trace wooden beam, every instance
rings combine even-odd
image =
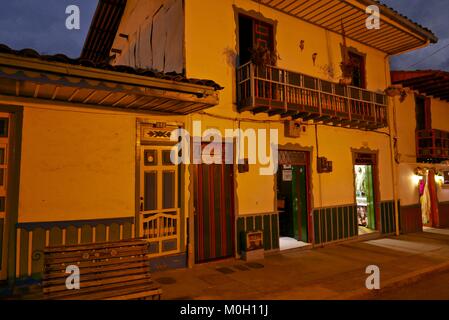
[[[424,76],[419,78],[415,78],[402,81],[394,82],[395,83],[399,83],[403,85],[405,87],[414,87],[414,86],[429,82],[434,81],[438,82],[437,79],[434,74],[430,74],[432,75]]]

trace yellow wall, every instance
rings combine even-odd
[[[409,94],[406,98],[404,102],[400,102],[399,98],[395,97],[394,102],[396,113],[396,123],[398,135],[398,142],[397,142],[400,159],[401,162],[416,162],[416,136],[415,132],[416,128],[415,105],[415,98],[413,94]]]
[[[324,156],[334,163],[334,172],[330,174],[316,174],[316,148],[314,126],[308,126],[307,132],[298,139],[283,138],[284,127],[279,117],[269,117],[264,114],[236,113],[236,90],[235,77],[237,37],[233,5],[243,10],[260,12],[264,17],[277,22],[276,43],[280,59],[277,63],[279,67],[337,82],[341,74],[339,66],[342,59],[340,45],[342,41],[341,36],[317,27],[249,0],[230,0],[216,1],[186,0],[186,64],[188,77],[212,79],[226,88],[220,94],[220,105],[206,112],[210,114],[230,118],[225,120],[203,115],[194,117],[203,121],[203,126],[225,129],[238,127],[238,118],[241,128],[250,127],[279,128],[279,144],[313,149],[312,160],[312,186],[314,207],[336,206],[355,202],[351,148],[366,148],[379,151],[381,194],[381,200],[393,200],[389,143],[389,137],[384,134],[324,126],[318,126],[319,148],[320,156]],[[275,211],[274,177],[259,176],[258,166],[252,166],[249,173],[237,174],[238,214],[251,214]],[[389,69],[388,61],[384,60],[385,54],[349,40],[347,44],[367,54],[367,84],[369,90],[381,91],[387,87],[386,73]],[[305,39],[305,50],[301,51],[298,44]],[[318,56],[315,67],[311,55],[316,52]],[[268,123],[256,123],[252,120],[271,121]],[[333,74],[326,71],[330,65]]]
[[[222,106],[220,111],[228,112],[232,110],[226,107],[232,102],[236,92],[231,80],[235,77],[235,69],[237,37],[233,5],[244,10],[258,12],[266,18],[277,21],[276,43],[280,59],[277,63],[279,67],[301,72],[313,76],[328,80],[338,81],[341,75],[340,64],[342,57],[340,46],[343,40],[341,36],[272,9],[249,0],[222,0],[218,1],[186,0],[186,55],[187,75],[189,76],[215,80],[226,88],[225,93],[221,95]],[[379,51],[355,42],[348,39],[348,46],[356,48],[363,53],[367,53],[367,89],[375,91],[382,91],[386,88],[387,78],[385,58],[385,54]],[[299,45],[301,40],[305,40],[305,49],[301,52]],[[313,64],[312,53],[319,53],[315,65]],[[333,76],[325,70],[330,66],[334,72]]]
[[[432,98],[432,104],[431,108],[432,116],[432,128],[441,130],[449,131],[449,102],[440,100],[441,99],[436,99]],[[449,189],[445,188],[438,188],[438,198],[440,202],[445,202],[449,201]],[[443,170],[449,170],[449,166],[441,166],[440,169]]]
[[[449,131],[449,102],[438,99],[436,99],[432,98],[431,110],[432,116],[432,127],[435,129],[443,130],[445,131]]]
[[[44,109],[30,106],[25,108],[24,120],[20,210],[19,221],[65,220],[133,216],[135,193],[135,130],[136,114],[110,111],[89,111],[85,109],[48,107]],[[393,199],[388,135],[318,125],[319,155],[327,157],[334,165],[334,172],[330,174],[316,174],[316,139],[314,125],[307,125],[307,132],[298,139],[283,138],[284,127],[279,117],[236,112],[235,60],[237,39],[233,5],[245,10],[259,10],[259,6],[251,0],[230,0],[216,1],[186,0],[186,27],[185,34],[187,77],[212,79],[226,88],[220,92],[220,104],[207,112],[227,119],[198,114],[191,116],[186,124],[189,129],[192,120],[203,120],[203,129],[212,128],[227,129],[239,127],[239,119],[241,128],[278,128],[280,146],[311,149],[313,207],[323,207],[355,203],[351,148],[364,148],[379,151],[379,165],[381,200]],[[277,21],[276,43],[280,58],[278,66],[336,82],[340,75],[339,64],[341,60],[340,36],[260,5],[260,12],[267,18]],[[273,176],[260,176],[259,166],[253,165],[250,172],[236,175],[238,214],[266,213],[275,211],[275,180]],[[386,73],[389,69],[383,53],[348,40],[348,44],[367,54],[367,82],[369,90],[380,91],[386,87]],[[142,9],[129,5],[123,21],[131,30],[141,22],[132,18],[132,8],[142,17],[146,14]],[[315,66],[312,61],[313,52],[319,53]],[[305,40],[305,49],[301,52],[299,45],[300,40]],[[246,120],[271,121],[255,123]],[[186,200],[191,199],[186,192]]]
[[[26,106],[24,110],[19,208],[19,222],[65,221],[71,220],[133,217],[135,213],[135,178],[136,118],[156,119],[152,116],[115,111],[91,110],[83,108],[40,106]]]

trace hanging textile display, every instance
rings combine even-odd
[[[439,227],[439,206],[437,194],[437,188],[435,180],[435,172],[434,170],[430,170],[428,176],[429,193],[430,199],[431,211],[430,209],[432,227]]]
[[[431,204],[430,197],[428,179],[428,174],[425,174],[420,184],[420,191],[422,190],[422,191],[420,199],[422,215],[422,220],[424,225],[426,225],[430,223]],[[421,188],[422,185],[422,189]]]

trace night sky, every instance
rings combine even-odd
[[[6,44],[14,49],[33,48],[43,54],[63,53],[74,58],[79,57],[92,18],[97,4],[97,0],[0,0],[1,4],[0,19],[0,43]],[[431,29],[440,39],[439,43],[431,46],[393,59],[393,69],[441,69],[449,71],[449,30],[448,26],[449,4],[448,0],[383,0],[384,3],[392,7],[413,20]],[[81,30],[66,30],[65,25],[65,8],[69,5],[79,5],[81,12]],[[431,57],[428,56],[440,49],[443,49]]]

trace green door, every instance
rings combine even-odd
[[[280,200],[282,204],[280,208],[278,205],[280,226],[280,235],[283,237],[288,237],[293,238],[299,241],[308,242],[308,228],[307,195],[307,173],[306,166],[292,165],[283,165],[277,179],[278,201]]]
[[[296,240],[306,242],[308,242],[308,227],[307,192],[307,177],[306,166],[293,166],[292,178],[292,189],[293,201],[292,205],[293,211],[294,236]]]
[[[376,230],[376,225],[375,204],[374,190],[373,171],[373,167],[374,166],[370,165],[366,168],[367,175],[366,184],[368,208],[368,228],[372,230]]]
[[[355,165],[355,182],[356,198],[358,209],[358,220],[359,226],[365,227],[372,230],[376,230],[375,195],[374,190],[374,186],[373,165]]]

